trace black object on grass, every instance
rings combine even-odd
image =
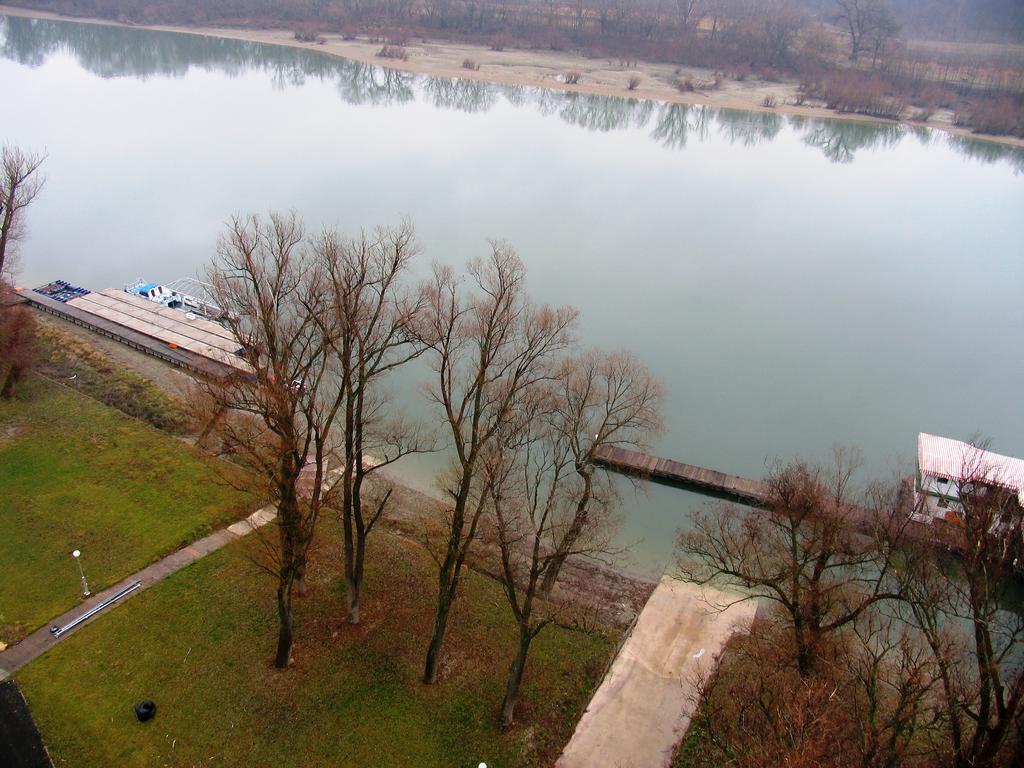
[[[153,718],[156,713],[156,706],[154,702],[149,700],[146,700],[134,706],[135,714],[140,722],[145,722]]]

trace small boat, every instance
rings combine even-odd
[[[127,293],[139,296],[148,300],[166,307],[178,309],[184,307],[184,299],[182,295],[160,284],[141,281],[131,285],[126,285],[124,289]]]
[[[210,287],[200,281],[189,278],[182,278],[166,285],[140,280],[133,284],[125,284],[124,291],[169,308],[177,309],[212,320],[219,321],[224,317],[224,313],[210,297]]]

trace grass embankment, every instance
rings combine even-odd
[[[466,577],[450,623],[441,682],[430,688],[419,682],[432,614],[436,567],[419,544],[384,533],[375,534],[369,554],[362,626],[344,625],[343,590],[338,561],[338,525],[330,518],[323,527],[309,574],[310,594],[296,601],[297,637],[294,666],[283,672],[271,668],[276,632],[272,579],[251,564],[260,544],[252,535],[190,566],[76,634],[25,669],[18,678],[57,766],[332,766],[418,766],[551,766],[568,737],[614,647],[610,636],[550,626],[533,642],[518,723],[509,733],[500,729],[498,712],[516,634],[499,584],[472,572]],[[131,705],[147,697],[157,702],[158,715],[149,725],[136,722]]]
[[[171,397],[145,378],[117,364],[101,352],[52,322],[38,322],[37,327],[38,364],[40,372],[129,415],[143,420],[162,430],[178,435],[186,434],[191,426],[188,412],[183,403]]]
[[[10,644],[76,604],[80,598],[78,572],[70,553],[75,548],[83,551],[82,562],[92,591],[98,591],[206,532],[250,512],[258,502],[252,495],[237,491],[222,479],[228,467],[214,465],[188,446],[64,387],[36,379],[25,381],[16,400],[0,402],[0,558],[3,576],[0,580],[0,641]]]

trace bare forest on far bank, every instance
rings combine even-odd
[[[627,67],[643,61],[702,68],[712,73],[704,82],[680,72],[673,84],[682,93],[711,93],[728,82],[757,77],[772,82],[799,82],[793,105],[811,105],[883,119],[927,121],[937,115],[956,126],[991,135],[1024,137],[1024,6],[1013,0],[734,0],[546,0],[289,0],[281,3],[264,0],[15,0],[14,5],[79,17],[92,17],[134,24],[164,24],[258,28],[272,27],[293,29],[297,40],[314,42],[327,34],[367,37],[380,44],[380,58],[407,61],[406,45],[423,38],[487,46],[495,52],[513,48],[577,53],[589,58],[615,60]],[[569,86],[585,84],[585,74],[569,69],[559,77]],[[480,70],[479,62],[468,56],[462,66],[469,71]],[[644,80],[639,74],[629,80],[628,90],[636,90]],[[764,108],[783,106],[765,97]]]

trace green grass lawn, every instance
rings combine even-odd
[[[419,545],[384,532],[374,533],[369,554],[362,626],[345,625],[337,523],[327,519],[308,575],[311,592],[296,602],[297,638],[294,667],[282,672],[271,667],[277,631],[271,578],[252,564],[260,545],[251,535],[181,571],[88,626],[21,671],[18,677],[56,766],[322,766],[340,767],[434,766],[550,766],[568,738],[614,648],[611,636],[549,626],[533,643],[517,725],[507,733],[500,728],[498,712],[516,635],[499,584],[474,573],[467,574],[450,625],[440,683],[430,688],[419,682],[432,614],[436,567]],[[148,724],[137,723],[131,706],[148,697],[157,703],[158,715]]]
[[[79,576],[70,552],[80,548],[85,572],[93,592],[104,588],[206,532],[250,512],[258,500],[232,488],[218,476],[225,471],[184,444],[77,393],[38,379],[25,382],[16,400],[0,403],[0,627],[0,642],[12,643],[79,602]]]

